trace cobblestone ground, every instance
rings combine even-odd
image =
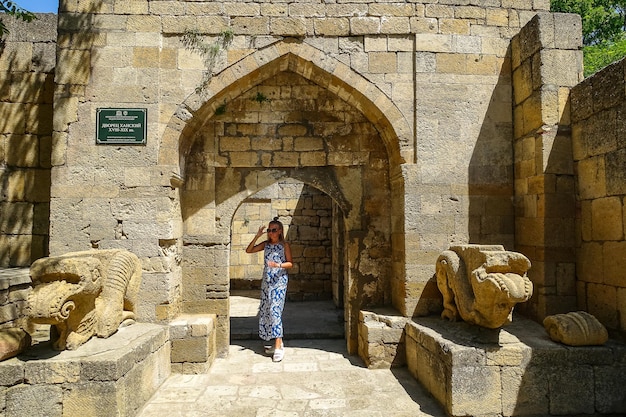
[[[279,363],[273,363],[271,357],[264,354],[261,341],[248,340],[238,341],[230,346],[229,358],[216,359],[209,373],[204,375],[172,375],[157,392],[140,413],[139,417],[170,417],[219,416],[223,417],[270,416],[312,416],[380,417],[387,416],[446,416],[441,408],[408,372],[406,368],[387,370],[372,370],[365,368],[360,358],[346,354],[345,340],[285,340],[286,350],[285,359]]]

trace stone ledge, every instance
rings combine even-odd
[[[0,268],[0,290],[5,290],[15,286],[24,285],[30,285],[31,281],[29,273],[29,268]]]
[[[371,369],[387,369],[393,367],[402,366],[406,366],[405,353],[405,328],[408,318],[402,316],[396,311],[389,309],[381,309],[373,311],[360,311],[359,320],[359,334],[358,349],[359,355],[364,361],[367,367]]]
[[[172,373],[192,374],[207,373],[211,366],[216,356],[216,315],[189,314],[177,316],[170,324]]]
[[[406,327],[407,363],[410,371],[443,406],[451,416],[521,415],[625,414],[626,407],[626,345],[611,340],[603,346],[569,347],[551,341],[542,326],[535,322],[521,317],[515,317],[512,324],[501,329],[487,329],[461,322],[451,323],[436,317],[414,318]]]
[[[3,417],[38,416],[60,417],[69,415],[92,416],[134,416],[170,374],[170,354],[169,333],[166,327],[153,324],[139,323],[123,328],[107,339],[93,338],[75,351],[52,351],[46,341],[34,346],[18,357],[0,363],[0,403],[5,405]]]

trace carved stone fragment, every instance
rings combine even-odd
[[[32,323],[51,324],[51,336],[54,350],[74,350],[95,335],[106,338],[115,333],[122,322],[126,320],[134,320],[135,305],[141,278],[141,265],[139,259],[133,254],[124,250],[96,250],[68,253],[61,256],[38,259],[31,265],[30,272],[34,288],[29,295],[26,312]]]
[[[0,330],[0,361],[13,357],[19,354],[31,345],[31,336],[24,330],[17,328],[6,329]]]
[[[592,315],[583,311],[564,313],[546,317],[543,322],[544,327],[553,341],[572,346],[603,345],[608,339],[608,333],[606,328]]]
[[[436,267],[437,284],[443,296],[444,310],[441,317],[453,321],[460,319],[470,323],[489,328],[498,328],[511,322],[513,308],[518,303],[528,301],[532,295],[533,286],[526,274],[531,265],[529,260],[521,253],[506,251],[502,245],[464,245],[452,247],[441,254],[437,260]]]

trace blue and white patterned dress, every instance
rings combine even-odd
[[[284,306],[288,281],[288,277],[287,270],[283,268],[271,268],[267,266],[269,261],[273,261],[277,263],[282,263],[286,262],[284,250],[284,246],[281,242],[274,244],[266,242],[264,249],[264,266],[259,313],[259,334],[260,338],[266,341],[277,338],[283,338],[283,333],[282,314]]]

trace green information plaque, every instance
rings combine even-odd
[[[145,144],[147,135],[147,109],[111,108],[97,108],[96,144]]]

